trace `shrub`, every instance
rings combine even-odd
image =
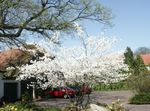
[[[136,92],[140,93],[143,92],[148,93],[146,92],[150,92],[150,74],[144,73],[141,74],[137,76],[133,75],[128,78],[128,83],[129,87],[133,90],[133,88]]]
[[[127,111],[121,103],[119,99],[117,101],[113,102],[110,104],[109,105],[104,103],[97,103],[97,105],[105,107],[111,111]]]
[[[21,96],[22,102],[27,102],[31,100],[32,100],[32,99],[29,93],[27,92],[26,92]]]
[[[125,90],[129,89],[126,81],[121,81],[116,83],[103,84],[105,83],[96,84],[93,86],[93,90],[98,91],[110,91],[121,90]]]
[[[112,102],[112,104],[108,105],[107,104],[107,108],[111,111],[127,111],[120,102],[120,100],[115,101],[117,102]]]
[[[150,104],[150,93],[141,93],[137,94],[133,97],[130,99],[130,103],[133,104]]]
[[[18,102],[14,104],[8,104],[4,106],[1,108],[0,107],[0,111],[62,111],[60,109],[56,108],[41,108],[35,105],[36,104],[30,104],[32,103],[28,104],[20,102]]]

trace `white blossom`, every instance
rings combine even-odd
[[[45,88],[51,85],[55,87],[56,86],[65,84],[65,82],[71,83],[78,82],[86,82],[90,83],[103,82],[107,83],[110,82],[117,82],[126,78],[129,75],[121,73],[121,70],[128,70],[126,65],[123,63],[124,57],[123,52],[113,52],[112,54],[112,47],[115,43],[117,39],[112,37],[113,38],[98,35],[100,36],[90,36],[86,38],[81,38],[80,45],[69,48],[64,47],[60,47],[55,53],[55,55],[40,47],[39,48],[40,51],[44,52],[44,56],[38,61],[31,61],[32,65],[25,65],[21,67],[20,68],[20,74],[18,78],[19,79],[25,79],[36,78],[37,81],[40,87]],[[78,24],[74,24],[80,32],[79,31],[81,37],[82,30]],[[55,56],[55,59],[51,60],[50,56]]]

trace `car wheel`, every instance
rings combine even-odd
[[[46,96],[46,99],[52,98],[53,96],[49,94],[49,95]]]
[[[63,98],[64,96],[64,99],[66,99],[70,96],[66,94],[64,94]]]

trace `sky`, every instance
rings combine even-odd
[[[101,0],[101,2],[103,5],[108,7],[111,8],[112,12],[115,16],[114,21],[113,19],[114,27],[109,29],[108,33],[117,37],[121,39],[121,46],[119,46],[123,48],[127,46],[131,47],[132,50],[136,50],[139,47],[144,47],[142,46],[149,47],[150,47],[150,0]]]
[[[116,50],[124,50],[128,45],[134,52],[137,48],[142,47],[146,47],[150,48],[150,0],[98,0],[101,4],[111,9],[112,13],[114,16],[114,18],[112,20],[114,26],[112,27],[104,26],[101,24],[96,23],[98,22],[87,22],[83,24],[86,29],[87,33],[91,35],[97,35],[101,32],[104,31],[105,33],[105,35],[112,36],[116,36],[118,39],[119,40],[117,46],[116,45]],[[68,45],[72,44],[72,42],[67,42]]]

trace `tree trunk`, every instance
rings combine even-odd
[[[33,89],[32,93],[33,99],[34,101],[36,99],[35,92],[35,82],[33,85]]]

